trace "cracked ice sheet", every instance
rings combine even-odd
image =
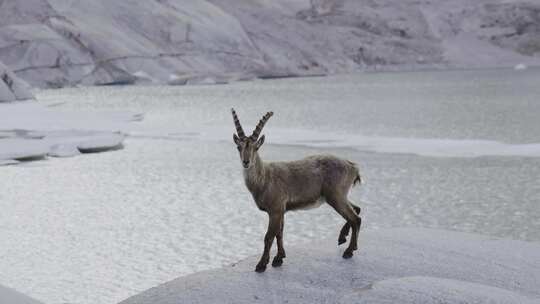
[[[63,157],[73,156],[88,152],[97,152],[121,148],[125,136],[122,132],[130,122],[141,120],[141,115],[122,112],[108,112],[80,113],[54,110],[35,102],[21,102],[0,105],[0,165],[17,164],[19,160],[40,159],[48,156]]]

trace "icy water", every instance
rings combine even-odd
[[[124,150],[65,159],[52,159],[10,167],[1,167],[0,216],[0,283],[17,289],[48,303],[115,303],[131,295],[179,276],[232,263],[246,256],[260,253],[267,217],[256,208],[243,184],[239,160],[232,142],[233,125],[229,110],[236,107],[245,129],[250,129],[265,111],[272,110],[276,113],[265,129],[266,143],[261,152],[264,160],[290,160],[317,153],[332,153],[359,163],[367,184],[353,190],[350,197],[362,206],[364,228],[416,226],[475,232],[506,238],[540,241],[540,157],[499,156],[498,151],[485,151],[476,157],[434,157],[403,153],[403,146],[429,143],[416,149],[436,150],[437,141],[423,141],[427,139],[457,140],[467,146],[486,140],[515,145],[540,143],[540,70],[521,71],[505,70],[363,74],[334,77],[247,82],[221,86],[165,87],[110,87],[52,90],[37,93],[41,102],[52,104],[59,110],[102,111],[125,111],[145,113],[145,120],[131,124]],[[342,221],[332,209],[322,205],[320,209],[287,214],[285,237],[286,246],[308,243],[311,239],[336,238]],[[370,138],[401,138],[395,153],[382,153],[361,141]],[[336,138],[355,138],[355,146],[338,145]]]

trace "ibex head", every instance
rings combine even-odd
[[[268,120],[273,114],[273,112],[267,112],[259,122],[256,127],[251,136],[247,137],[244,132],[234,109],[231,109],[237,133],[238,134],[233,134],[233,139],[238,149],[242,163],[243,167],[247,169],[254,161],[255,156],[258,150],[264,143],[265,136],[263,134],[259,139],[259,136],[264,126]]]

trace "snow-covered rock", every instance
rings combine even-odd
[[[221,83],[242,78],[320,75],[370,69],[396,69],[425,67],[475,67],[514,66],[519,63],[540,66],[540,4],[533,0],[512,1],[494,0],[417,1],[413,0],[310,0],[243,1],[231,0],[160,0],[138,1],[5,0],[0,3],[0,60],[31,85],[41,87],[60,87],[80,84],[87,85],[145,83],[181,84],[200,83]],[[231,79],[223,75],[241,75]]]
[[[34,99],[33,95],[30,91],[30,86],[26,82],[22,80],[18,77],[10,70],[5,65],[0,62],[0,102],[7,102],[11,101],[20,100]]]
[[[40,304],[42,303],[38,301],[31,298],[12,289],[0,285],[0,303],[5,304]]]
[[[141,293],[125,300],[121,304],[223,303],[414,303],[540,303],[540,244],[491,238],[486,236],[447,231],[420,229],[390,229],[386,230],[364,231],[360,234],[359,252],[351,259],[343,260],[334,240],[287,250],[287,256],[282,267],[269,269],[261,274],[253,272],[258,256],[252,257],[225,268],[203,272],[179,278]]]

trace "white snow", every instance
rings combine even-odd
[[[9,159],[7,160],[0,160],[0,166],[12,165],[19,164],[20,162],[16,160]]]
[[[493,140],[471,139],[416,138],[372,136],[308,130],[302,129],[287,129],[274,127],[271,134],[266,138],[271,139],[270,144],[277,145],[283,145],[302,146],[318,148],[352,148],[359,151],[387,153],[408,154],[436,157],[459,157],[466,158],[486,156],[540,157],[540,143],[516,144],[510,144]],[[171,134],[167,137],[173,139],[197,139],[205,141],[222,141],[230,136],[230,131],[223,127],[207,127],[202,130],[198,129],[177,134]],[[145,137],[160,136],[149,132],[140,132],[135,131],[130,134],[137,137]]]
[[[16,164],[18,160],[26,160],[44,158],[48,156],[61,157],[72,156],[88,152],[97,152],[121,148],[125,135],[119,131],[131,121],[138,120],[142,116],[124,113],[75,113],[63,112],[48,108],[36,102],[20,102],[0,105],[0,165]]]
[[[362,151],[389,153],[414,154],[422,156],[447,157],[468,157],[491,156],[513,156],[540,157],[540,143],[522,144],[509,144],[496,141],[476,139],[462,140],[450,139],[385,137],[354,135],[346,134],[332,134],[318,133],[306,131],[290,131],[280,132],[278,131],[276,135],[278,139],[273,142],[279,144],[298,145],[302,145],[325,148],[334,147],[350,147]]]
[[[528,66],[522,63],[518,64],[514,67],[514,70],[520,71],[525,70],[529,67]]]
[[[38,301],[31,298],[12,289],[0,285],[0,303],[5,304],[40,304],[42,303]]]
[[[335,240],[293,248],[286,248],[287,256],[281,268],[269,268],[261,274],[253,272],[258,256],[251,257],[225,268],[203,272],[179,278],[146,291],[120,303],[125,304],[222,303],[413,303],[535,303],[540,303],[540,244],[491,238],[484,236],[449,231],[420,229],[361,230],[359,248],[353,259],[343,260],[340,254],[344,248],[338,249]]]

